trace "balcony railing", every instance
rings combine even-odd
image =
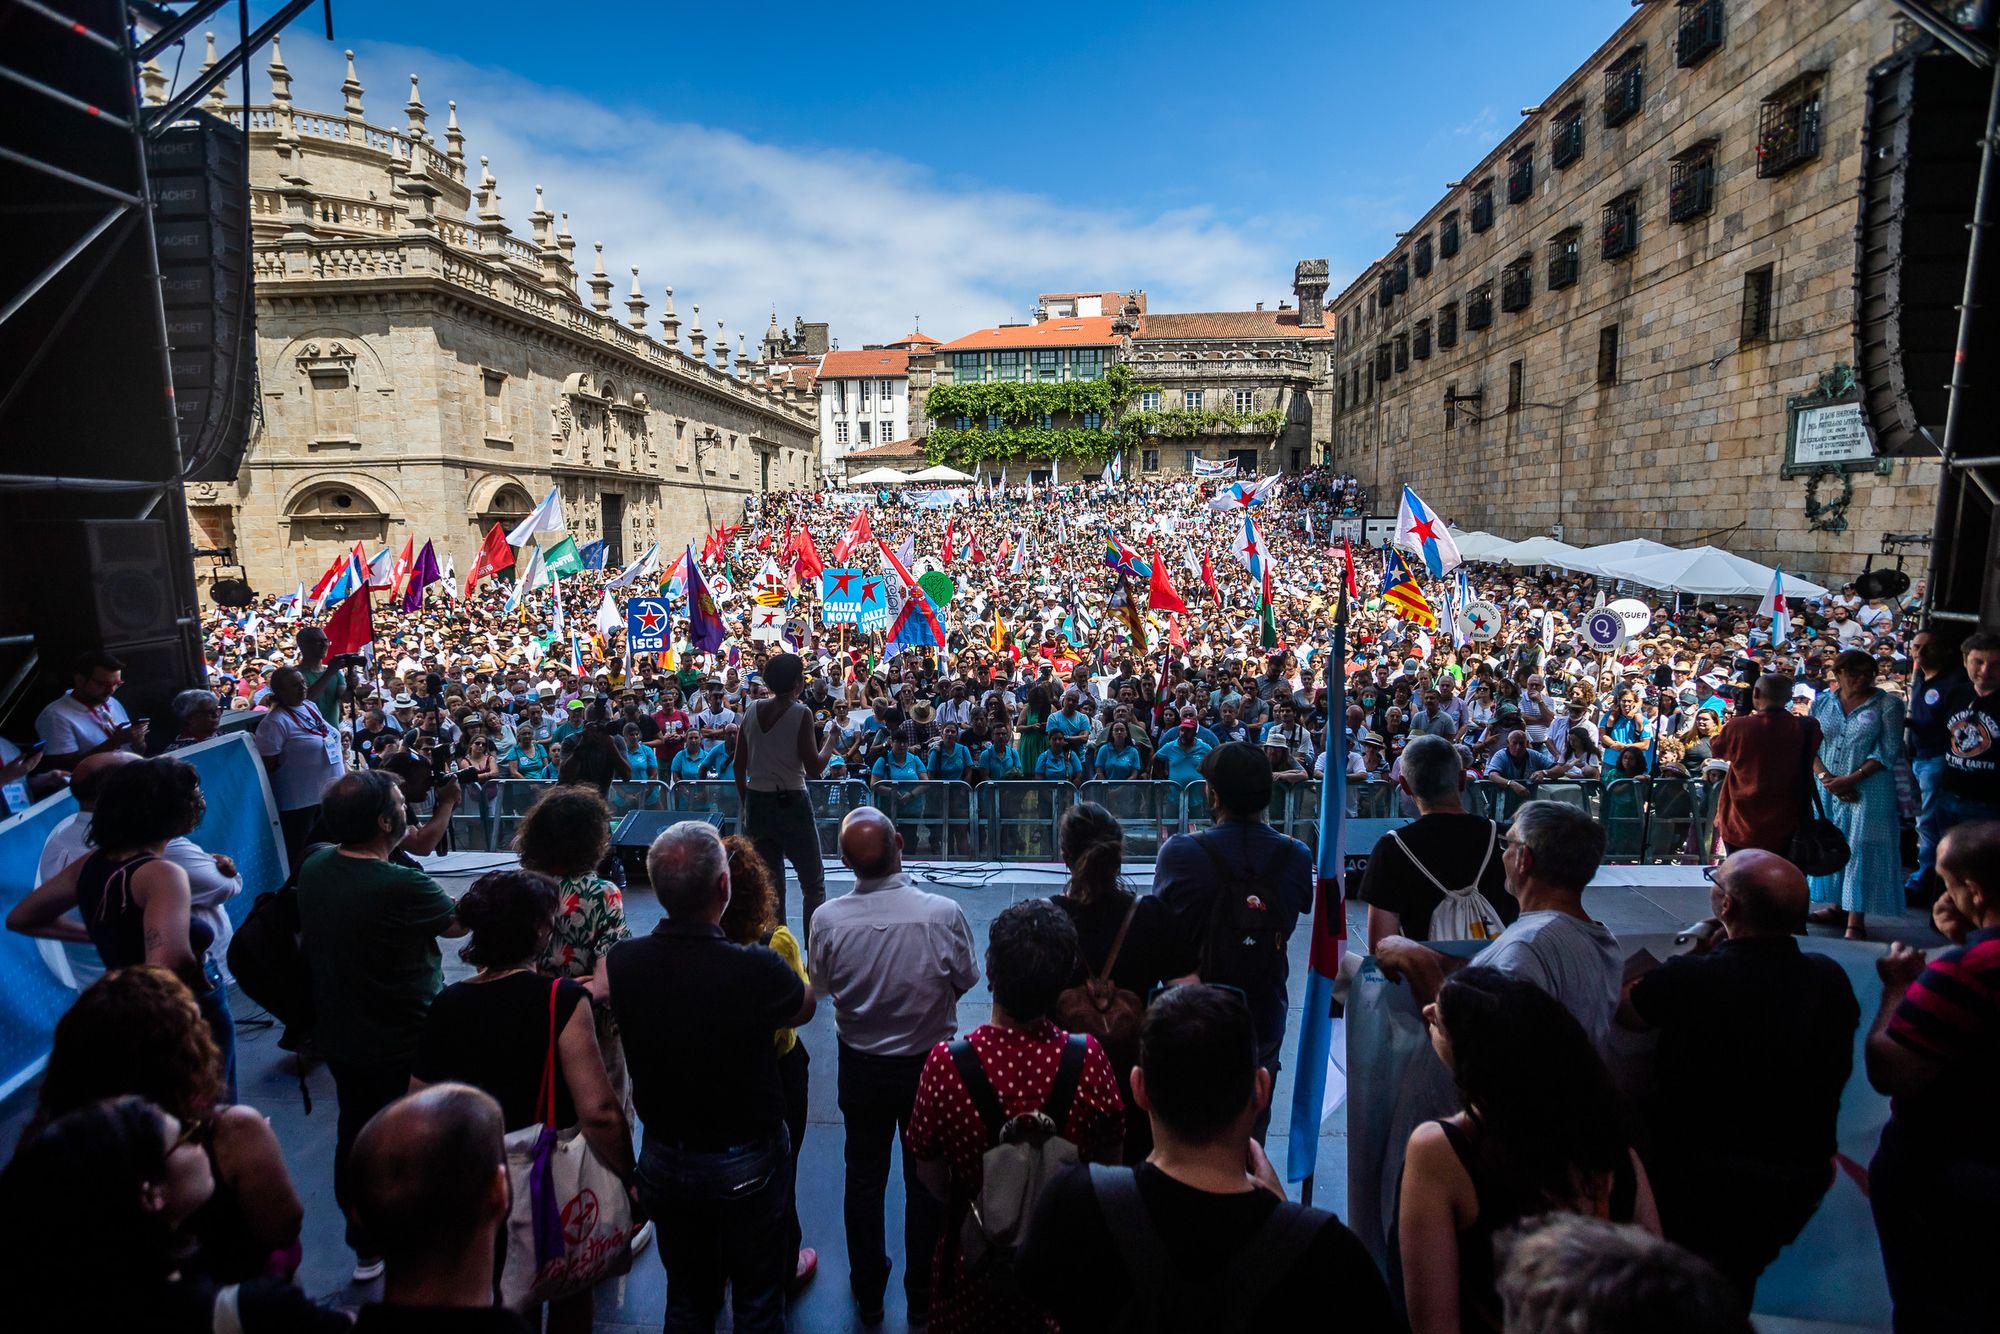
[[[1669,211],[1670,221],[1678,223],[1707,214],[1713,209],[1715,167],[1712,155],[1704,154],[1696,157],[1677,160],[1673,165],[1670,188]]]
[[[1821,144],[1821,90],[1817,79],[1763,102],[1760,112],[1757,152],[1759,177],[1775,177],[1819,156]]]
[[[1548,266],[1547,284],[1550,290],[1559,290],[1575,284],[1580,278],[1580,246],[1572,236],[1566,241],[1558,242],[1554,248]]]
[[[1468,330],[1482,330],[1490,326],[1493,316],[1491,289],[1490,283],[1476,290],[1467,298],[1465,324]]]
[[[1507,312],[1517,312],[1524,309],[1530,304],[1532,296],[1532,272],[1528,261],[1524,260],[1509,266],[1503,273],[1501,283],[1501,308]]]
[[[1556,169],[1565,168],[1580,158],[1584,147],[1584,129],[1582,108],[1577,106],[1564,111],[1551,137],[1551,162]]]
[[[1638,218],[1636,201],[1622,198],[1608,206],[1604,213],[1602,229],[1603,254],[1605,258],[1616,258],[1632,253],[1636,248],[1638,236]]]
[[[1634,52],[1623,58],[1606,73],[1604,104],[1604,122],[1607,127],[1618,126],[1639,113],[1643,104],[1643,60],[1639,53]]]
[[[1682,12],[1677,35],[1676,50],[1677,64],[1684,68],[1695,66],[1721,47],[1724,40],[1724,0],[1681,0]]]
[[[1507,199],[1510,204],[1519,204],[1529,199],[1533,194],[1534,177],[1533,160],[1531,155],[1524,153],[1511,160],[1506,186]]]
[[[1475,233],[1482,233],[1492,226],[1494,218],[1494,205],[1490,188],[1475,193],[1470,210],[1470,226]]]

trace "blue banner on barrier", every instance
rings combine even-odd
[[[288,868],[263,765],[246,733],[231,733],[174,753],[199,771],[208,806],[202,823],[188,836],[206,851],[230,856],[236,863],[245,889],[227,907],[232,922],[241,922],[255,896],[282,883]],[[0,930],[0,1098],[37,1074],[46,1058],[54,1026],[75,995],[46,964],[37,940]],[[40,855],[50,833],[78,810],[72,796],[63,791],[0,823],[0,911],[9,910],[38,884]]]

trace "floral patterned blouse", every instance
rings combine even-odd
[[[591,976],[600,958],[614,945],[630,936],[623,909],[622,892],[612,883],[589,873],[560,880],[558,912],[550,937],[539,963],[540,970],[547,975],[578,979]]]

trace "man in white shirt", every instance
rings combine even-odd
[[[891,1148],[906,1130],[923,1066],[932,1048],[956,1035],[958,999],[979,979],[970,928],[962,909],[951,899],[915,889],[902,870],[902,839],[886,816],[871,807],[850,811],[839,832],[842,860],[857,876],[853,892],[822,904],[810,923],[810,969],[815,995],[833,1001],[839,1042],[838,1098],[846,1129],[845,1223],[852,1289],[865,1321],[880,1319],[891,1266],[886,1253],[883,1211]],[[911,1312],[928,1312],[931,1255],[942,1224],[941,1207],[915,1177],[913,1161],[904,1155],[906,1291]]]
[[[112,696],[122,685],[122,662],[102,650],[88,650],[78,656],[72,667],[73,688],[44,708],[36,720],[37,735],[47,746],[43,763],[55,769],[72,770],[84,756],[122,750],[138,750],[143,746],[148,721],[132,722],[123,706]]]

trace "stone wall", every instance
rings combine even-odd
[[[1649,3],[1487,157],[1332,304],[1342,407],[1332,429],[1336,460],[1384,497],[1408,482],[1456,525],[1522,539],[1561,523],[1564,540],[1580,545],[1643,536],[1682,545],[1707,542],[1814,577],[1852,574],[1886,531],[1928,531],[1933,517],[1936,465],[1903,459],[1855,472],[1846,532],[1810,529],[1805,478],[1784,478],[1788,396],[1808,393],[1823,375],[1855,361],[1854,270],[1867,73],[1899,39],[1890,8],[1854,0],[1727,0],[1723,46],[1691,69],[1676,64],[1676,29],[1691,7]],[[1801,76],[1822,75],[1820,155],[1780,176],[1759,178],[1759,104]],[[1713,208],[1686,222],[1668,220],[1674,158],[1713,140]],[[1463,247],[1381,307],[1380,281],[1457,210]],[[1642,44],[1645,92],[1640,113],[1613,128],[1603,116],[1607,67]],[[1394,370],[1397,342],[1455,301],[1459,343]],[[1622,258],[1603,257],[1603,209],[1626,191],[1638,192],[1637,249]],[[1746,273],[1768,265],[1773,269],[1773,314],[1767,338],[1742,339]],[[1551,165],[1551,130],[1562,108],[1583,101],[1583,153],[1564,170]],[[1548,288],[1552,239],[1568,227],[1581,229],[1580,279],[1561,291]],[[1532,300],[1517,313],[1501,310],[1501,270],[1528,255]],[[1507,203],[1510,156],[1532,145],[1535,181],[1530,199]],[[1494,225],[1481,235],[1470,230],[1471,187],[1490,176],[1494,185]],[[1467,294],[1491,282],[1494,323],[1482,332],[1465,328]],[[1600,383],[1600,335],[1610,325],[1619,330],[1615,381]],[[1447,419],[1446,392],[1484,395]],[[1381,346],[1392,350],[1390,378],[1377,382],[1373,358]],[[1822,500],[1838,494],[1838,480],[1821,483]]]

